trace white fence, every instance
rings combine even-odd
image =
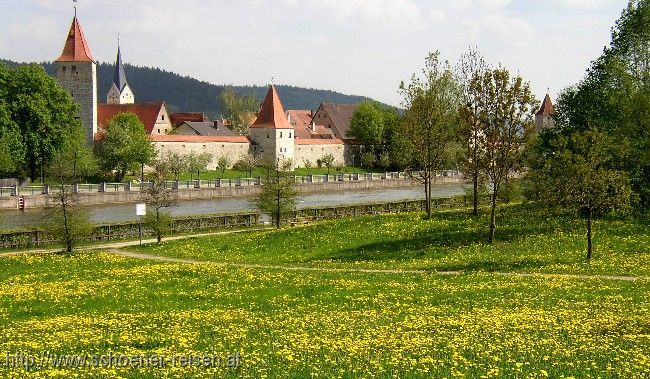
[[[414,176],[404,172],[382,172],[380,173],[356,173],[340,174],[342,173],[319,175],[293,176],[295,182],[299,184],[311,184],[337,182],[349,182],[383,180],[409,180]],[[228,178],[209,180],[198,180],[168,181],[164,182],[165,188],[180,190],[205,188],[228,187],[256,186],[262,183],[261,177],[253,178]],[[65,185],[65,187],[73,192],[82,193],[119,192],[143,191],[154,184],[150,182],[127,182],[125,183],[115,183],[81,184]],[[13,187],[0,187],[0,197],[55,194],[61,192],[61,185],[41,185],[39,186]],[[447,170],[440,172],[438,176],[456,177],[462,174],[457,170]]]

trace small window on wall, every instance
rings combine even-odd
[[[206,149],[206,145],[203,145],[203,149]]]
[[[162,133],[160,131],[160,129],[157,129],[158,134]]]
[[[225,148],[225,144],[222,144],[222,148]]]
[[[270,138],[270,134],[267,133],[267,138]]]
[[[77,70],[77,67],[73,65],[72,67],[71,65],[71,71],[75,72],[76,74]]]
[[[165,115],[163,114],[162,116],[161,114],[161,118],[164,122],[165,118]]]
[[[282,138],[283,135],[282,132],[280,132],[279,137],[280,138]]]
[[[287,138],[292,138],[292,133],[289,133],[289,137]]]
[[[66,72],[67,67],[66,66],[62,66],[62,71],[65,72]]]

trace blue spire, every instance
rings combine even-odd
[[[118,49],[116,62],[113,82],[116,85],[120,92],[126,87],[127,83],[126,77],[122,61],[119,43],[118,40]]]

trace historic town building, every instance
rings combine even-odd
[[[545,128],[552,127],[556,124],[553,117],[554,113],[554,108],[551,99],[548,93],[546,95],[539,110],[535,116],[535,130],[538,132]]]
[[[68,91],[79,106],[79,117],[86,133],[88,143],[92,144],[98,130],[97,115],[97,75],[96,65],[80,24],[75,14],[62,53],[54,62],[56,70],[56,77],[60,85]]]

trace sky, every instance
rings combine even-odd
[[[78,0],[78,15],[95,60],[114,63],[119,33],[124,62],[140,66],[153,66],[217,84],[266,85],[272,83],[333,90],[349,94],[364,95],[399,107],[402,100],[398,90],[401,81],[408,81],[412,74],[421,71],[428,53],[437,50],[453,64],[471,46],[477,47],[491,64],[500,64],[530,81],[536,96],[541,99],[548,90],[554,98],[562,89],[579,81],[592,60],[598,57],[610,40],[611,29],[628,0],[181,0]],[[0,58],[22,61],[50,61],[59,57],[74,13],[72,0],[0,0]]]

